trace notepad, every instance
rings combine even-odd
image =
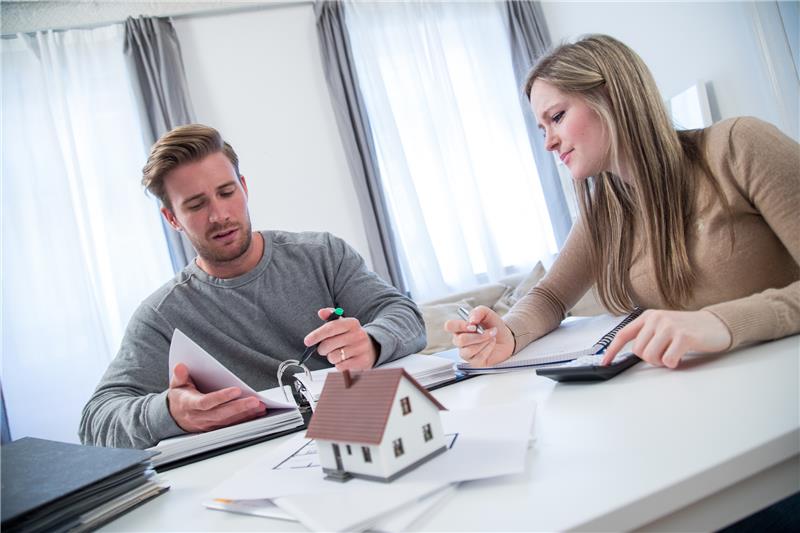
[[[596,317],[577,319],[567,319],[555,330],[531,343],[518,353],[501,363],[486,367],[476,367],[467,362],[457,363],[456,368],[468,374],[497,373],[524,369],[573,360],[581,356],[598,354],[605,350],[611,343],[616,333],[640,315],[642,310],[638,308],[628,316],[601,315]]]

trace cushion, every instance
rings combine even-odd
[[[605,310],[596,294],[595,288],[593,287],[577,302],[569,312],[567,316],[593,316],[607,313],[606,308]]]
[[[508,286],[500,283],[491,283],[485,284],[469,290],[452,294],[448,296],[426,302],[421,305],[428,305],[446,303],[452,303],[467,299],[474,299],[474,306],[483,305],[490,307],[508,290]]]
[[[534,267],[530,273],[524,278],[520,282],[515,288],[506,290],[505,292],[492,307],[500,316],[505,315],[516,302],[524,296],[543,278],[546,273],[544,267],[540,260]]]
[[[426,328],[427,340],[427,344],[424,350],[419,353],[430,354],[449,349],[454,347],[451,341],[452,335],[444,330],[444,324],[447,320],[460,318],[457,311],[460,305],[470,310],[474,307],[475,300],[472,297],[455,302],[451,302],[434,304],[428,304],[420,306]]]

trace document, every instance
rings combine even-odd
[[[378,368],[402,368],[412,376],[425,388],[430,388],[440,384],[456,380],[455,366],[453,360],[433,355],[411,354],[409,355],[382,365]],[[306,389],[305,395],[313,409],[320,396],[327,374],[336,371],[335,367],[310,372],[311,379],[304,373],[297,373],[294,377],[300,381]]]
[[[188,367],[190,375],[198,390],[203,393],[207,393],[229,387],[238,387],[242,392],[241,397],[255,397],[264,402],[267,408],[280,409],[295,408],[296,406],[265,397],[254,390],[180,330],[175,328],[170,346],[169,357],[169,380],[172,380],[174,367],[179,363],[183,363]]]
[[[518,353],[501,363],[487,367],[475,367],[467,362],[458,363],[455,368],[468,374],[497,373],[530,368],[573,360],[583,356],[600,353],[608,347],[617,332],[641,314],[640,309],[627,316],[602,315],[588,318],[568,318],[555,330],[531,343]]]
[[[208,432],[183,435],[163,440],[149,450],[161,452],[152,459],[154,464],[160,471],[218,453],[278,436],[299,428],[305,423],[296,405],[279,400],[279,389],[271,389],[270,393],[255,391],[181,331],[175,328],[169,355],[170,380],[175,365],[179,363],[186,364],[199,391],[206,393],[228,387],[238,387],[242,392],[242,396],[255,396],[267,406],[266,415],[256,419]]]
[[[325,480],[311,441],[297,434],[272,454],[251,464],[208,493],[209,500],[222,499],[231,501],[252,500],[269,500],[311,529],[320,530],[359,530],[369,527],[401,510],[424,501],[430,496],[460,481],[521,473],[524,469],[535,412],[535,403],[527,401],[508,404],[485,406],[476,409],[447,411],[442,412],[443,428],[450,444],[449,449],[410,472],[389,483],[375,482],[356,478],[343,483]]]

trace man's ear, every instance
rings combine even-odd
[[[244,176],[240,174],[239,178],[246,196],[249,197],[249,195],[246,180]]]
[[[172,210],[165,207],[161,207],[161,212],[167,222],[177,231],[182,231],[182,227],[176,217]]]

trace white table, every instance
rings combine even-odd
[[[446,406],[456,407],[505,402],[513,398],[530,397],[537,399],[536,438],[524,475],[462,484],[453,496],[419,525],[421,530],[443,531],[598,530],[715,530],[800,490],[800,335],[717,356],[704,356],[685,361],[677,372],[641,364],[607,382],[590,384],[557,384],[530,371],[478,377],[433,393]],[[172,531],[223,530],[304,531],[303,526],[293,523],[208,510],[200,506],[211,487],[284,441],[278,439],[164,473],[172,490],[106,526],[109,531]]]

